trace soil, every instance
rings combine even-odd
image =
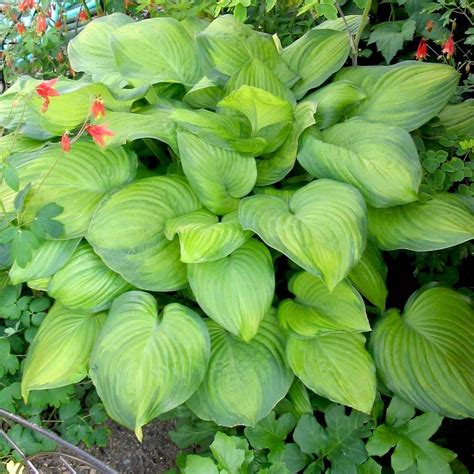
[[[106,425],[110,428],[109,445],[105,448],[83,448],[89,453],[103,462],[120,474],[160,474],[173,467],[179,450],[171,441],[168,436],[168,432],[173,428],[173,422],[154,422],[146,426],[143,430],[144,434],[143,443],[138,442],[134,433],[109,420]],[[72,472],[59,458],[57,454],[39,456],[35,456],[32,461],[36,468],[43,474],[59,474]],[[100,474],[97,470],[89,468],[86,464],[66,456],[63,457],[78,474]]]

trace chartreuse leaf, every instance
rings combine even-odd
[[[261,321],[270,308],[274,296],[275,280],[272,261],[270,253],[264,244],[252,239],[226,257],[210,262],[192,264],[188,265],[188,275],[189,283],[198,303],[207,315],[231,333],[249,342],[257,332]]]
[[[232,76],[252,60],[256,58],[262,62],[285,84],[292,86],[298,77],[282,59],[273,39],[270,35],[252,30],[250,26],[245,25],[229,14],[217,18],[203,31],[197,35],[197,40],[200,50],[209,66],[228,76]]]
[[[20,175],[20,189],[28,183],[32,183],[32,189],[29,193],[23,216],[24,222],[31,222],[40,208],[52,202],[64,209],[56,219],[64,225],[64,233],[60,238],[69,239],[83,236],[95,211],[98,204],[105,195],[117,187],[135,178],[137,164],[135,156],[119,147],[112,148],[104,151],[92,143],[79,142],[74,144],[67,156],[62,154],[59,146],[49,146],[37,152],[13,155],[10,160]],[[12,211],[16,194],[2,183],[0,193],[7,212]]]
[[[359,87],[348,81],[341,80],[327,85],[306,97],[305,101],[314,103],[316,107],[315,120],[319,129],[324,129],[341,122],[350,111],[359,103],[366,98],[366,94]]]
[[[218,103],[218,107],[230,110],[241,114],[246,117],[251,126],[251,136],[258,136],[266,139],[267,145],[264,151],[266,153],[270,153],[274,151],[284,143],[290,131],[293,119],[293,107],[289,102],[274,95],[262,89],[255,87],[246,85],[242,85],[240,88],[232,92]]]
[[[82,71],[92,76],[94,82],[103,82],[111,86],[118,87],[125,86],[128,81],[119,71],[118,66],[112,53],[110,42],[113,32],[118,28],[129,23],[133,23],[133,19],[127,15],[120,13],[115,13],[97,18],[87,24],[85,28],[75,37],[69,41],[67,50],[71,66],[75,71]]]
[[[204,76],[187,92],[183,98],[183,101],[190,106],[198,109],[201,108],[208,108],[213,109],[222,98],[223,92],[222,88],[211,79],[206,76]]]
[[[42,241],[39,247],[33,250],[32,260],[22,269],[15,261],[9,271],[10,281],[14,284],[51,276],[64,266],[78,246],[80,239],[72,239],[70,240],[48,240]]]
[[[278,308],[278,317],[283,326],[294,332],[296,336],[312,337],[335,332],[361,332],[370,331],[370,326],[366,315],[364,302],[358,293],[347,280],[341,281],[330,293],[327,287],[320,278],[305,272],[300,272],[292,277],[289,282],[289,291],[295,295],[295,299],[286,299],[281,302]]]
[[[316,105],[310,102],[302,101],[294,108],[294,120],[288,136],[283,145],[272,153],[264,155],[257,162],[257,186],[267,186],[283,179],[291,170],[295,164],[299,139],[304,130],[314,124],[314,114],[316,109]]]
[[[178,135],[178,144],[183,170],[192,187],[205,207],[217,214],[222,215],[236,210],[240,198],[250,193],[256,182],[257,173],[255,159],[210,144],[190,132],[180,131]]]
[[[358,263],[353,267],[348,276],[350,280],[360,293],[382,311],[385,307],[385,303],[388,291],[386,285],[387,268],[380,251],[369,239],[365,251]]]
[[[178,83],[189,87],[197,83],[202,76],[201,65],[196,44],[184,26],[178,21],[172,18],[153,18],[134,23],[129,23],[115,30],[112,35],[110,44],[119,72],[129,80],[138,81],[144,83]]]
[[[306,33],[300,38],[284,49],[282,57],[293,71],[295,71],[300,77],[292,89],[297,99],[301,99],[305,95],[307,91],[320,85],[341,68],[349,54],[350,48],[347,33],[340,31],[317,29],[312,29]]]
[[[365,348],[365,338],[361,334],[349,333],[331,333],[317,336],[310,339],[303,339],[290,335],[287,344],[287,358],[290,366],[295,374],[306,386],[317,394],[351,407],[365,413],[370,413],[375,399],[376,389],[375,369],[373,361]]]
[[[109,269],[86,242],[79,246],[65,265],[54,274],[48,286],[48,294],[69,309],[81,309],[92,312],[102,311],[108,309],[115,298],[130,289],[131,285],[118,274]]]
[[[219,470],[216,465],[211,458],[207,458],[197,455],[187,455],[186,458],[186,464],[183,470],[183,474],[219,474]]]
[[[259,235],[266,244],[285,254],[293,261],[313,275],[320,276],[331,291],[348,273],[361,256],[366,245],[366,207],[361,195],[356,189],[349,185],[330,180],[320,179],[304,186],[294,193],[287,201],[281,197],[261,194],[247,198],[241,201],[239,212],[240,221],[244,229],[250,229]]]
[[[166,222],[165,235],[171,241],[177,233],[179,237],[181,261],[185,263],[199,263],[208,262],[220,259],[227,256],[243,245],[251,236],[252,232],[243,230],[238,218],[238,213],[235,211],[223,216],[219,223],[219,217],[204,209],[189,214],[170,219]]]
[[[245,438],[236,436],[229,436],[224,433],[218,431],[216,434],[213,443],[209,446],[220,467],[230,474],[237,474],[241,472],[245,472],[248,468],[249,463],[254,459],[254,453],[249,448],[248,442]]]
[[[44,142],[39,140],[35,140],[24,135],[19,133],[14,132],[0,137],[0,162],[2,162],[12,154],[21,152],[34,151],[43,148],[47,144]]]
[[[353,119],[320,132],[314,128],[309,130],[304,134],[298,156],[298,161],[311,175],[321,178],[328,178],[346,182],[358,188],[370,206],[387,207],[413,202],[418,199],[418,189],[422,176],[422,168],[415,145],[409,133],[402,128],[368,122],[361,119]]]
[[[273,314],[269,314],[261,323],[257,335],[248,343],[228,333],[212,320],[206,321],[211,337],[211,357],[207,374],[203,383],[187,403],[193,412],[202,419],[215,421],[218,425],[227,426],[241,425],[252,426],[269,414],[278,401],[286,395],[293,379],[293,375],[286,362],[284,353],[285,337]]]
[[[369,455],[382,456],[388,453],[391,448],[395,448],[391,456],[391,465],[395,473],[412,471],[422,474],[436,473],[447,474],[452,472],[449,463],[457,456],[452,451],[442,448],[429,440],[440,427],[443,418],[435,413],[425,413],[406,422],[401,426],[397,427],[392,425],[387,420],[387,424],[378,426],[366,444]]]
[[[453,94],[459,80],[459,73],[452,67],[442,64],[405,61],[392,66],[371,66],[353,67],[344,69],[336,76],[336,80],[352,81],[366,93],[367,98],[349,114],[355,116],[360,116],[370,121],[384,123],[398,126],[410,131],[415,130],[435,116],[440,112]]]
[[[167,175],[138,180],[121,189],[102,202],[94,216],[87,234],[87,240],[109,268],[118,273],[126,280],[138,288],[156,291],[170,291],[182,288],[187,284],[186,267],[180,260],[178,239],[168,240],[164,234],[167,220],[175,217],[193,212],[201,208],[201,204],[183,176]]]
[[[346,32],[349,27],[351,34],[355,35],[359,29],[364,20],[364,28],[369,20],[361,15],[346,15],[344,19],[342,18],[338,18],[335,20],[326,20],[321,23],[314,28],[317,29],[327,29]],[[364,8],[359,5],[358,3],[359,8]]]
[[[413,293],[406,305],[402,317],[397,310],[388,310],[375,329],[371,339],[371,348],[379,374],[385,385],[398,395],[423,411],[432,411],[454,418],[472,417],[474,413],[474,387],[472,379],[474,355],[472,343],[474,335],[473,313],[470,299],[450,289],[441,287],[428,287]]]
[[[36,336],[28,351],[24,366],[21,387],[25,403],[31,390],[40,390],[60,387],[78,382],[87,376],[89,356],[97,335],[105,320],[106,314],[102,313],[92,314],[87,312],[67,309],[56,303],[50,310],[42,323]]]
[[[443,193],[436,193],[430,201],[412,203],[408,205],[382,209],[369,208],[369,232],[373,236],[378,247],[384,250],[406,249],[419,252],[437,250],[451,247],[472,239],[474,235],[474,217],[467,204],[455,194]]]
[[[153,296],[145,292],[133,291],[124,294],[115,300],[92,353],[90,365],[90,375],[109,416],[119,423],[135,431],[137,438],[142,439],[142,426],[160,414],[170,410],[186,401],[202,382],[207,368],[209,357],[209,337],[205,326],[197,314],[188,308],[176,303],[166,305],[161,314],[157,315],[157,303]]]
[[[474,100],[472,98],[458,104],[448,104],[438,115],[440,130],[441,128],[441,135],[446,134],[453,134],[459,137],[470,137],[474,136]]]

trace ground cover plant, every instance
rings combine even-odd
[[[252,30],[229,15],[207,22],[161,18],[138,22],[116,13],[94,21],[68,46],[72,68],[86,73],[79,82],[64,79],[42,82],[23,77],[0,98],[2,127],[11,132],[1,138],[3,226],[1,235],[10,282],[47,292],[56,302],[42,323],[25,360],[21,390],[25,400],[42,390],[78,383],[89,374],[110,417],[141,435],[142,425],[184,403],[199,417],[222,426],[254,426],[267,417],[298,379],[314,393],[368,415],[372,413],[377,394],[376,370],[385,393],[392,393],[418,409],[431,413],[433,427],[442,416],[461,418],[472,416],[472,311],[468,296],[436,284],[420,288],[408,301],[404,311],[385,310],[387,292],[382,251],[406,249],[416,253],[449,248],[473,238],[469,186],[464,195],[450,194],[424,176],[413,132],[434,119],[458,131],[473,121],[469,113],[461,120],[448,113],[460,75],[448,65],[408,61],[389,66],[343,67],[352,49],[343,20],[325,22],[283,49],[273,37]],[[355,36],[360,29],[361,16],[345,18]],[[419,194],[422,180],[432,187]],[[420,461],[412,455],[410,469]]]

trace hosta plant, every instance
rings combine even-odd
[[[13,284],[24,282],[56,299],[26,356],[22,386],[24,400],[34,391],[69,385],[90,376],[110,416],[142,437],[142,425],[184,403],[200,418],[225,426],[255,426],[285,397],[296,378],[316,394],[368,414],[373,410],[378,376],[385,388],[417,408],[456,418],[472,416],[472,310],[467,296],[435,284],[421,289],[411,297],[404,311],[384,310],[387,293],[383,250],[430,251],[454,246],[472,238],[474,229],[469,197],[441,192],[419,202],[422,168],[411,133],[443,111],[458,84],[458,74],[451,66],[408,61],[390,66],[344,67],[351,49],[344,21],[324,22],[284,49],[276,38],[255,31],[228,15],[209,22],[160,18],[136,22],[120,13],[92,21],[68,46],[72,69],[85,72],[80,82],[63,79],[45,85],[23,77],[0,98],[1,124],[8,132],[0,141],[4,175],[0,188],[5,243],[16,237],[9,277]],[[30,255],[22,258],[17,236],[38,226],[38,211],[54,204],[53,220],[60,235],[44,232],[36,242],[26,242]],[[360,17],[347,17],[346,22],[354,34],[359,29]]]

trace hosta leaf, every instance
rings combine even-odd
[[[115,298],[132,287],[119,275],[108,268],[88,244],[84,243],[79,246],[65,265],[54,274],[48,286],[48,294],[60,302],[62,306],[72,309],[80,309],[92,312],[102,311],[108,309]]]
[[[431,200],[424,202],[418,202],[406,205],[383,209],[369,208],[369,232],[373,236],[378,247],[385,250],[405,249],[419,252],[437,250],[448,248],[469,240],[474,237],[474,217],[467,204],[455,194],[438,193]]]
[[[202,209],[193,213],[168,220],[166,223],[165,236],[171,241],[177,233],[179,237],[181,261],[185,263],[199,263],[208,262],[220,259],[227,256],[240,247],[251,237],[252,232],[243,230],[238,218],[238,213],[235,211],[224,216],[220,222],[218,217],[204,209]]]
[[[10,160],[20,175],[20,189],[28,183],[32,183],[32,189],[29,194],[23,217],[25,222],[31,221],[35,216],[38,209],[49,203],[53,202],[62,207],[63,211],[56,219],[64,225],[64,233],[61,237],[67,239],[83,236],[99,202],[107,193],[135,177],[137,164],[135,155],[128,153],[120,147],[110,148],[103,152],[94,143],[77,142],[67,155],[62,154],[59,146],[50,146],[33,153],[13,155]],[[7,211],[11,211],[16,194],[4,185],[0,185],[0,193]]]
[[[43,148],[47,144],[42,141],[29,138],[19,133],[14,132],[7,135],[0,137],[0,162],[3,162],[9,156],[14,153],[33,151]]]
[[[289,102],[274,95],[262,89],[247,85],[243,85],[238,89],[232,92],[217,104],[220,108],[229,109],[239,113],[246,117],[251,126],[251,136],[258,136],[264,138],[267,143],[264,153],[269,153],[276,150],[286,139],[290,131],[293,119],[293,107]]]
[[[127,80],[120,73],[114,57],[111,50],[110,40],[114,31],[122,26],[133,22],[132,18],[122,13],[114,13],[102,17],[96,18],[91,22],[74,38],[68,43],[68,57],[74,71],[82,71],[91,75],[94,81],[100,81],[113,86],[126,86]]]
[[[58,240],[54,241],[50,240],[43,241],[39,247],[33,251],[32,259],[23,269],[15,262],[12,266],[9,272],[10,279],[13,284],[29,281],[51,276],[65,265],[75,250],[79,243],[80,239],[73,239],[69,240]]]
[[[374,363],[365,348],[365,339],[361,334],[347,333],[335,333],[319,336],[309,339],[302,339],[289,335],[287,346],[287,356],[288,362],[294,373],[309,388],[317,394],[365,413],[370,413],[375,399],[376,391],[376,383]]]
[[[222,88],[205,75],[204,77],[187,92],[183,98],[184,102],[194,108],[208,108],[213,109],[222,98],[223,92]]]
[[[232,334],[239,336],[246,341],[250,341],[257,332],[261,321],[269,309],[273,300],[275,285],[275,280],[271,256],[266,246],[255,240],[249,240],[228,256],[212,262],[189,264],[188,269],[189,283],[197,301],[206,314]]]
[[[388,207],[412,202],[418,199],[418,189],[422,176],[422,170],[415,144],[407,131],[402,128],[368,122],[360,119],[354,119],[331,127],[321,133],[316,129],[309,129],[303,137],[297,160],[309,173],[316,177],[340,180],[356,186],[369,204],[376,207]]]
[[[344,19],[342,18],[338,18],[335,20],[326,20],[319,24],[315,29],[327,29],[346,32],[348,27],[352,35],[357,34],[363,19],[364,21],[364,27],[367,23],[367,19],[364,19],[362,15],[346,15]]]
[[[370,331],[370,326],[365,312],[365,308],[362,298],[347,280],[341,281],[330,293],[320,278],[305,272],[300,272],[292,277],[289,282],[289,291],[295,295],[295,300],[287,299],[282,301],[278,309],[278,316],[283,326],[292,330],[297,336],[312,337],[335,332],[361,332]]]
[[[256,58],[265,64],[284,83],[291,86],[298,77],[285,63],[282,59],[273,38],[269,34],[253,31],[250,26],[245,25],[229,14],[217,18],[203,31],[196,36],[200,50],[209,66],[226,75],[231,76],[242,69],[247,63]]]
[[[80,382],[87,375],[89,356],[98,333],[105,320],[106,314],[102,313],[95,314],[74,310],[69,310],[56,303],[51,309],[42,323],[36,336],[28,351],[23,371],[22,384],[22,395],[26,402],[30,390],[38,390],[61,387],[67,385]]]
[[[354,116],[361,116],[367,120],[399,126],[409,131],[415,130],[435,116],[445,106],[455,90],[459,79],[459,74],[454,68],[441,64],[407,61],[391,66],[371,66],[353,67],[344,69],[336,76],[336,80],[345,80],[352,81],[367,94],[367,99],[350,113]]]
[[[252,426],[269,414],[278,401],[286,395],[293,379],[293,375],[287,365],[284,352],[285,338],[273,314],[269,314],[261,323],[258,334],[248,343],[229,334],[213,321],[207,321],[211,339],[211,358],[205,380],[198,390],[187,403],[194,413],[202,419],[211,420],[223,426],[245,425]]]
[[[120,73],[128,79],[145,83],[177,83],[192,87],[202,77],[202,73],[196,44],[182,24],[173,18],[153,18],[134,23],[130,23],[115,30],[112,35],[111,46]]]
[[[457,104],[449,104],[441,110],[437,117],[437,122],[429,125],[429,136],[435,138],[440,138],[446,135],[450,135],[454,134],[458,137],[470,137],[474,136],[474,99],[469,99]]]
[[[204,378],[209,358],[209,337],[205,325],[196,313],[188,308],[176,303],[166,305],[161,314],[157,315],[157,303],[153,296],[144,292],[133,291],[126,293],[115,300],[91,355],[90,374],[99,395],[108,413],[114,420],[127,427],[134,430],[138,438],[142,439],[142,426],[160,414],[170,410],[186,401],[197,388]]]
[[[192,187],[203,204],[213,212],[220,215],[228,213],[236,209],[240,198],[250,193],[256,182],[257,173],[255,159],[209,144],[192,133],[181,131],[178,135],[178,143],[183,169]]]
[[[304,130],[314,124],[314,115],[316,108],[314,103],[303,101],[298,104],[294,110],[294,120],[289,134],[282,146],[272,153],[264,155],[261,159],[257,160],[257,186],[267,186],[275,183],[283,179],[291,170],[295,164],[299,139]]]
[[[314,103],[316,109],[315,118],[316,124],[319,129],[324,129],[341,122],[350,111],[359,103],[366,98],[366,94],[358,87],[351,82],[342,80],[330,84],[307,96],[305,101]]]
[[[167,175],[138,180],[119,190],[102,203],[95,214],[87,234],[87,239],[99,256],[103,259],[107,266],[138,288],[156,291],[170,291],[183,288],[187,282],[186,267],[180,260],[178,238],[170,242],[164,235],[166,220],[201,209],[201,204],[184,178],[180,176]]]
[[[379,374],[386,386],[399,396],[423,411],[432,411],[454,418],[472,417],[474,413],[474,387],[472,379],[474,355],[472,343],[474,336],[473,311],[470,299],[450,289],[441,287],[427,287],[414,293],[406,304],[402,317],[397,310],[388,310],[375,329],[371,339],[371,347]]]
[[[362,197],[354,187],[334,181],[321,179],[304,186],[294,193],[287,201],[281,197],[261,194],[242,200],[239,211],[240,220],[244,229],[251,229],[256,233],[270,246],[283,253],[308,272],[321,277],[331,291],[344,278],[355,263],[360,259],[366,244],[366,208]]]
[[[349,274],[349,279],[362,295],[381,310],[385,309],[385,303],[388,291],[385,283],[387,272],[387,268],[381,253],[377,247],[369,240],[364,253],[358,263],[354,266]]]
[[[320,85],[341,68],[349,54],[350,48],[347,33],[333,30],[313,29],[284,49],[282,56],[292,70],[296,72],[300,77],[292,89],[297,99],[301,99],[305,95],[307,91]]]

